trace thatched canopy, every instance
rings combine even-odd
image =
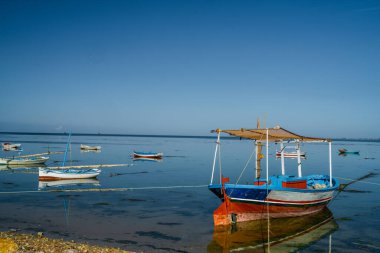
[[[268,128],[268,137],[269,141],[273,142],[277,142],[282,140],[285,141],[289,141],[298,140],[304,142],[326,142],[331,140],[323,138],[308,137],[296,134],[278,126],[273,128]],[[260,141],[266,141],[267,137],[267,129],[242,129],[236,130],[223,130],[217,129],[212,132],[221,132],[229,134],[233,136]]]

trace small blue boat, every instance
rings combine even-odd
[[[359,154],[359,151],[348,151],[347,149],[343,148],[341,149],[339,149],[339,153],[342,154]]]
[[[152,158],[161,159],[163,155],[163,153],[155,152],[140,152],[134,151],[133,153],[133,157],[136,158]]]

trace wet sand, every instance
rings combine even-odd
[[[28,252],[49,253],[112,253],[132,253],[129,251],[127,251],[116,248],[104,247],[96,246],[83,243],[77,243],[73,241],[65,241],[61,239],[51,239],[44,236],[40,233],[34,234],[24,234],[13,232],[0,232],[0,253],[24,253]]]

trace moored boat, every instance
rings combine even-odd
[[[0,158],[0,164],[15,165],[27,165],[40,164],[44,164],[49,158],[50,157],[41,156],[38,156],[34,157],[22,157],[4,158]]]
[[[81,150],[92,150],[96,151],[101,150],[101,146],[92,146],[81,144],[80,147]]]
[[[2,143],[3,150],[7,151],[10,150],[17,150],[21,149],[21,144],[15,144],[7,142],[6,143]]]
[[[96,168],[86,169],[72,169],[64,168],[65,166],[66,159],[68,150],[69,150],[70,141],[71,133],[69,133],[68,140],[66,147],[65,154],[64,152],[64,157],[61,168],[54,169],[50,168],[39,168],[39,181],[48,181],[59,180],[80,179],[96,178],[101,172],[101,170]]]
[[[136,158],[162,158],[163,154],[164,153],[156,152],[140,152],[134,151],[133,153],[133,157]]]
[[[307,137],[296,134],[277,126],[278,127],[264,129],[214,130],[218,135],[217,145],[216,146],[211,181],[208,188],[224,202],[214,211],[214,225],[227,225],[237,222],[248,221],[257,219],[256,212],[261,212],[268,211],[268,216],[276,218],[300,216],[315,213],[322,210],[332,199],[335,192],[339,186],[338,180],[332,178],[331,147],[331,139]],[[242,138],[250,139],[254,141],[257,147],[262,147],[264,142],[266,145],[266,178],[261,178],[260,167],[256,162],[256,178],[249,184],[242,184],[238,182],[228,185],[229,179],[220,175],[220,184],[213,183],[217,153],[219,149],[220,141],[220,133],[225,133]],[[300,142],[327,142],[329,147],[329,175],[314,175],[302,176]],[[269,154],[269,142],[281,143],[281,152],[284,152],[284,142],[295,142],[297,149],[297,166],[298,176],[286,175],[285,170],[284,155],[281,155],[281,174],[269,177],[268,152]],[[263,157],[261,153],[258,153],[256,147],[256,156],[258,162]]]
[[[350,151],[344,148],[338,150],[340,154],[358,154],[361,152],[359,151]]]
[[[94,178],[98,176],[101,172],[101,170],[99,169],[68,169],[58,170],[60,169],[55,170],[47,168],[39,168],[39,180],[42,181],[62,180],[75,179],[83,179]]]

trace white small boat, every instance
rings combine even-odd
[[[28,165],[39,164],[43,164],[50,158],[48,157],[42,156],[39,156],[35,157],[20,157],[4,158],[0,158],[0,164],[13,165]]]
[[[39,168],[39,180],[42,181],[62,180],[73,179],[81,179],[94,178],[98,176],[101,172],[101,170],[99,169],[64,169],[64,170],[44,168]]]
[[[21,144],[14,144],[7,142],[6,143],[2,143],[3,150],[19,150],[21,148]]]
[[[100,150],[101,148],[101,146],[92,146],[81,144],[80,147],[81,150]]]

